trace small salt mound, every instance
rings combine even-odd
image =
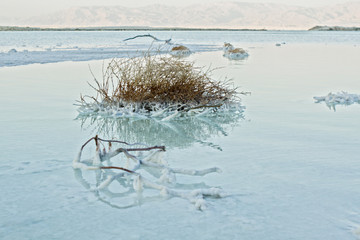
[[[173,47],[170,52],[170,53],[172,56],[181,57],[186,57],[190,55],[191,53],[190,49],[182,45],[178,45],[178,46]]]
[[[329,106],[329,107],[334,109],[335,111],[335,105],[350,105],[356,103],[360,103],[360,95],[358,94],[350,94],[346,92],[342,91],[344,92],[332,93],[330,92],[328,95],[324,96],[317,97],[313,97],[317,102],[315,103],[324,102]]]
[[[230,59],[235,60],[241,60],[247,58],[249,55],[244,49],[240,48],[236,48],[231,50],[225,51],[224,56]]]
[[[224,52],[223,56],[228,58],[232,60],[242,60],[248,57],[249,55],[244,49],[240,48],[234,48],[234,46],[230,43],[225,42],[223,46],[223,50]]]
[[[329,93],[328,95],[319,97],[315,97],[313,98],[319,102],[325,101],[326,103],[333,104],[345,104],[347,105],[360,102],[360,95],[356,94],[350,94],[346,92],[340,92],[336,93]]]

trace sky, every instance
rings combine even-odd
[[[184,6],[194,4],[207,4],[217,2],[231,1],[236,2],[246,2],[246,1],[232,0],[155,0],[151,1],[145,0],[100,0],[59,0],[0,0],[0,18],[20,18],[41,15],[45,15],[48,13],[76,6],[105,6],[118,5],[130,7],[139,7],[154,4],[161,4],[177,6]],[[247,0],[248,2],[281,3],[291,5],[297,5],[311,7],[315,7],[335,4],[349,2],[349,0]]]

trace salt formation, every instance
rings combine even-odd
[[[73,161],[72,166],[77,172],[76,174],[84,186],[90,190],[97,193],[102,192],[109,194],[112,189],[116,188],[116,184],[120,183],[122,191],[122,193],[112,193],[112,195],[126,197],[132,194],[136,194],[140,198],[147,191],[156,190],[161,196],[169,198],[174,197],[182,198],[187,200],[195,205],[196,209],[203,210],[207,207],[205,199],[209,197],[219,198],[225,195],[219,188],[205,188],[186,190],[181,190],[176,187],[177,182],[176,177],[178,174],[193,176],[203,176],[215,172],[222,172],[219,168],[215,167],[201,170],[193,170],[178,168],[171,168],[168,163],[163,157],[165,146],[154,146],[150,147],[139,143],[133,144],[129,144],[125,142],[113,140],[105,140],[95,136],[87,141],[81,148],[77,156]],[[86,160],[82,160],[82,155],[84,148],[94,139],[96,148],[94,156]],[[96,171],[96,184],[90,184],[81,178],[82,171]],[[131,148],[125,148],[121,147],[114,149],[116,144],[129,146]],[[117,157],[116,166],[110,161]],[[108,144],[107,148],[104,144]],[[132,206],[137,204],[130,204]]]
[[[342,92],[335,93],[331,93],[331,91],[327,96],[313,97],[316,101],[316,103],[323,102],[325,102],[327,106],[331,109],[336,110],[335,107],[337,105],[350,105],[356,103],[360,103],[360,95],[356,94],[350,94],[346,92],[342,91]]]
[[[176,46],[172,47],[171,51],[170,49],[170,53],[172,56],[179,57],[186,57],[190,55],[191,53],[190,49],[185,46],[181,45]]]
[[[232,44],[228,43],[225,42],[223,48],[224,54],[222,55],[232,60],[242,60],[248,57],[249,55],[244,49],[240,48],[234,48],[234,46]]]
[[[79,116],[77,117],[94,116],[112,118],[121,118],[125,117],[138,118],[155,118],[162,121],[169,121],[181,117],[186,117],[207,115],[212,114],[215,110],[217,113],[233,111],[234,112],[243,112],[244,107],[238,103],[232,102],[234,103],[222,104],[220,103],[212,105],[203,105],[195,107],[190,107],[185,104],[171,104],[153,103],[146,106],[141,103],[135,103],[129,104],[125,102],[120,102],[117,104],[110,104],[106,102],[94,102],[90,103],[84,100],[81,104],[74,104],[80,107],[77,109]]]

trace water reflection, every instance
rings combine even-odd
[[[83,130],[90,131],[93,135],[97,134],[109,139],[114,138],[133,143],[140,142],[152,145],[164,145],[168,148],[178,147],[179,148],[186,148],[191,146],[195,143],[197,143],[217,149],[221,151],[221,147],[212,143],[209,139],[218,136],[227,136],[232,129],[240,123],[244,118],[243,111],[238,111],[234,112],[226,112],[214,113],[205,117],[203,116],[179,118],[171,121],[162,121],[152,118],[111,118],[92,116],[79,116],[75,119],[80,121]]]
[[[134,196],[135,192],[130,183],[120,178],[116,180],[119,186],[117,186],[117,193],[113,190],[108,189],[96,190],[93,189],[93,186],[98,186],[101,182],[101,180],[107,178],[106,172],[98,170],[92,173],[96,175],[96,182],[92,183],[93,179],[95,179],[85,175],[89,173],[81,169],[74,169],[74,175],[76,180],[86,189],[92,192],[97,199],[113,208],[124,209],[134,207],[142,204],[142,199],[138,197]],[[155,198],[160,199],[160,196],[156,196]],[[151,201],[153,197],[146,200]],[[122,200],[118,202],[117,200]]]
[[[106,188],[99,190],[95,188],[108,178],[116,174],[114,171],[104,171],[100,170],[94,171],[88,171],[80,169],[74,169],[74,175],[76,180],[87,190],[93,193],[98,200],[113,208],[122,209],[130,208],[142,205],[143,204],[152,202],[163,201],[174,196],[169,195],[165,196],[153,189],[146,189],[146,191],[139,193],[134,190],[133,183],[130,179],[122,178],[116,178],[113,184]],[[172,187],[178,191],[187,192],[196,189],[210,189],[213,187],[201,182],[195,183],[183,184],[177,183]],[[156,176],[162,173],[155,173],[148,170],[148,173]]]

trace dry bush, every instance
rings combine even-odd
[[[245,54],[246,52],[244,49],[240,48],[234,48],[236,49],[228,50],[229,53],[236,53]]]
[[[81,97],[79,112],[85,112],[87,108],[95,111],[113,107],[126,109],[133,108],[133,112],[153,112],[172,107],[170,111],[182,111],[186,112],[193,109],[216,108],[239,101],[237,90],[228,80],[220,81],[216,81],[211,78],[211,69],[205,71],[201,68],[195,67],[193,62],[186,61],[165,55],[151,55],[148,53],[141,57],[122,59],[113,59],[103,71],[103,78],[101,82],[95,78],[95,84],[90,84],[97,93],[97,97],[89,97],[95,101],[96,107],[86,102],[85,97]]]
[[[229,88],[226,84],[212,80],[209,75],[209,71],[203,72],[199,69],[194,67],[193,63],[187,62],[174,58],[162,56],[146,56],[142,58],[122,59],[115,59],[111,61],[104,75],[104,80],[101,85],[98,81],[95,89],[105,101],[145,102],[178,103],[206,104],[216,101],[223,101],[229,99],[236,93],[235,88]]]
[[[182,45],[178,45],[180,46],[176,46],[171,49],[171,51],[189,51],[189,48],[186,47]]]

